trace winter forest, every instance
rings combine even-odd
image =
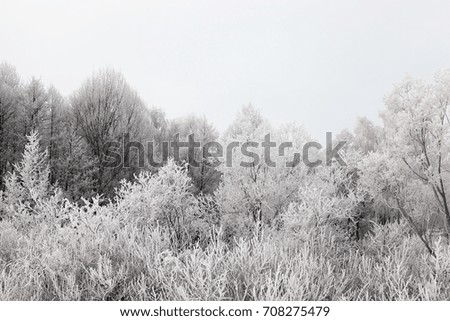
[[[0,68],[0,300],[450,300],[450,156],[450,70],[437,72],[431,79],[400,78],[384,96],[384,109],[380,110],[381,126],[364,117],[356,119],[353,128],[333,134],[333,144],[346,141],[338,153],[345,162],[307,166],[303,161],[292,167],[283,166],[304,144],[314,140],[299,122],[274,127],[254,105],[244,105],[226,131],[220,134],[205,117],[192,114],[169,120],[162,108],[147,106],[122,74],[112,69],[104,69],[93,73],[67,98],[37,78],[22,79],[13,65],[3,62]],[[163,159],[163,144],[177,135],[182,142],[192,135],[200,142],[217,142],[225,146],[229,142],[262,142],[268,133],[275,142],[293,142],[283,154],[271,155],[276,167],[263,162],[239,166],[249,156],[234,152],[229,166],[217,157],[210,157],[197,148],[193,155],[181,149],[177,158],[170,149],[167,159]],[[154,142],[152,153],[162,166],[150,166],[147,151],[143,167],[138,148],[125,148],[124,133],[131,142]],[[106,166],[107,142],[117,142],[116,151],[130,166]],[[311,159],[324,159],[325,149],[310,148]],[[267,157],[260,145],[251,149],[261,160]],[[199,166],[189,166],[193,156]]]

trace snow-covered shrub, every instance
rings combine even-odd
[[[191,192],[191,180],[188,174],[186,167],[177,165],[173,160],[168,160],[170,161],[155,174],[148,172],[143,172],[138,175],[135,182],[123,181],[121,186],[117,191],[115,201],[114,210],[126,221],[137,226],[151,226],[155,227],[159,225],[169,230],[174,247],[182,247],[192,242],[200,241],[207,237],[209,232],[199,208],[199,203],[197,199]]]

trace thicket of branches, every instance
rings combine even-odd
[[[382,113],[383,126],[377,126],[365,118],[357,119],[355,129],[342,131],[335,139],[348,141],[341,154],[348,166],[337,164],[309,168],[301,163],[293,168],[283,166],[310,138],[300,125],[290,124],[275,128],[252,106],[244,106],[222,138],[204,118],[193,116],[169,121],[160,109],[148,108],[120,74],[110,70],[95,73],[69,98],[62,97],[53,87],[47,88],[37,79],[23,84],[11,65],[1,64],[0,69],[0,176],[0,300],[194,300],[448,300],[450,296],[449,206],[450,124],[447,111],[450,101],[450,72],[440,72],[429,82],[406,78],[385,96],[386,108]],[[268,132],[276,142],[292,141],[294,146],[272,159],[278,164],[275,168],[262,163],[247,167],[237,166],[245,157],[236,152],[231,160],[235,166],[218,166],[199,152],[195,156],[202,166],[195,168],[186,163],[187,154],[178,162],[169,159],[161,168],[140,168],[135,154],[129,155],[132,167],[114,169],[106,167],[102,161],[104,141],[121,140],[125,131],[135,140],[163,142],[178,132],[183,139],[192,133],[202,141],[220,140],[224,144],[231,141],[263,141]],[[265,151],[257,148],[253,150],[263,159]],[[320,150],[314,157],[324,158]]]

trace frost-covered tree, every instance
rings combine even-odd
[[[307,171],[301,162],[302,145],[307,141],[307,135],[302,127],[291,124],[278,129],[272,129],[266,120],[252,106],[245,106],[239,114],[223,139],[223,146],[235,146],[230,154],[225,151],[227,157],[219,168],[223,174],[223,180],[216,194],[223,216],[223,223],[230,229],[229,234],[244,234],[252,231],[255,226],[274,226],[281,214],[295,197],[303,179]],[[292,146],[283,149],[283,154],[279,153],[280,143],[292,142]],[[295,163],[294,153],[299,153],[297,163],[293,166],[287,163]],[[242,150],[243,145],[246,151]]]
[[[42,81],[38,79],[33,77],[30,82],[25,85],[23,98],[22,102],[24,106],[24,121],[23,125],[24,127],[24,134],[27,135],[33,131],[37,131],[42,133],[46,132],[47,122],[48,124],[49,114],[48,93]]]
[[[14,165],[14,171],[8,174],[5,181],[5,201],[9,207],[13,208],[18,205],[23,206],[28,209],[33,209],[38,202],[48,197],[50,193],[51,189],[49,178],[50,171],[48,163],[48,154],[47,150],[43,151],[40,150],[40,139],[38,133],[35,131],[27,136],[28,142],[23,153],[23,159],[18,163]]]
[[[188,169],[196,194],[201,193],[205,194],[213,192],[217,187],[220,180],[220,174],[216,169],[215,159],[208,157],[206,149],[203,149],[204,144],[212,142],[217,142],[218,134],[212,124],[208,122],[206,118],[193,115],[172,120],[169,127],[169,140],[173,141],[175,138],[182,142],[186,142],[193,138],[195,143],[199,143],[199,147],[194,148],[193,153],[190,154],[187,148],[180,148],[179,153],[179,157],[180,161],[188,163]]]
[[[383,132],[382,128],[376,125],[371,121],[365,117],[359,117],[357,120],[356,125],[354,129],[355,141],[355,145],[356,149],[364,155],[377,150],[381,144],[383,140]]]
[[[0,66],[0,148],[1,152],[0,159],[0,189],[3,189],[3,178],[6,173],[12,169],[12,165],[20,156],[23,146],[22,144],[23,140],[21,127],[23,122],[23,104],[22,106],[23,90],[19,76],[14,67],[6,63],[1,63]]]
[[[128,133],[130,141],[141,141],[143,132],[144,120],[146,120],[146,107],[137,93],[126,81],[123,75],[113,70],[104,70],[96,73],[84,82],[80,88],[72,95],[71,105],[75,123],[75,127],[87,143],[92,153],[98,161],[97,189],[99,193],[110,193],[121,178],[126,177],[130,179],[135,171],[137,157],[134,150],[124,148],[125,152],[121,159],[130,158],[130,168],[126,169],[119,166],[109,166],[104,157],[109,154],[107,142],[114,142],[123,143],[123,136]]]
[[[55,138],[53,146],[53,156],[51,164],[51,170],[53,181],[65,194],[68,199],[78,202],[83,198],[89,199],[97,194],[96,187],[96,178],[98,174],[98,168],[97,163],[88,146],[81,136],[78,135],[73,123],[68,119],[63,119],[61,125],[65,128],[64,132],[59,133]]]
[[[429,187],[422,182],[416,179],[408,167],[389,150],[383,150],[371,154],[366,158],[362,160],[359,166],[361,175],[359,180],[360,188],[366,191],[368,195],[372,198],[373,202],[381,202],[389,208],[392,214],[398,212],[407,223],[411,231],[417,235],[431,254],[435,255],[431,245],[431,232],[430,228],[445,226],[445,220],[441,220],[441,223],[435,221],[436,218],[435,213],[439,212],[438,204],[435,204],[435,199]]]
[[[427,83],[421,80],[415,80],[408,77],[393,90],[386,98],[387,111],[382,114],[385,123],[386,139],[386,147],[394,158],[400,162],[402,166],[407,168],[412,177],[419,182],[428,186],[434,195],[435,203],[439,207],[448,227],[450,227],[450,208],[448,191],[450,187],[450,124],[448,110],[450,103],[450,69],[436,74],[433,83]]]
[[[384,123],[385,139],[378,151],[370,155],[361,162],[361,182],[373,199],[378,199],[382,198],[391,209],[399,212],[422,241],[429,251],[433,254],[430,238],[435,230],[448,233],[450,225],[450,216],[448,194],[450,179],[449,173],[450,167],[450,124],[448,116],[448,108],[450,104],[450,71],[436,73],[433,83],[407,77],[385,97],[387,110],[382,113]]]
[[[65,100],[55,87],[51,86],[48,91],[48,98],[47,119],[45,129],[43,133],[47,142],[49,158],[50,172],[50,179],[51,183],[55,183],[55,164],[60,156],[58,154],[58,145],[61,141],[63,136],[65,136],[67,129],[65,126],[64,119],[67,114],[67,106]]]
[[[346,129],[342,130],[336,137],[336,141],[347,141],[342,150],[354,150],[362,154],[362,155],[366,155],[377,150],[381,146],[383,139],[384,134],[382,127],[376,125],[371,121],[365,117],[358,117],[353,131]]]

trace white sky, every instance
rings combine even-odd
[[[352,1],[348,0],[330,1],[241,0],[203,1],[196,0],[126,1],[34,1],[0,0],[0,61],[6,61],[16,66],[24,81],[35,75],[48,84],[54,84],[65,96],[70,94],[97,68],[112,67],[123,72],[128,81],[149,105],[163,108],[169,118],[194,113],[205,116],[223,131],[231,122],[242,105],[251,102],[274,124],[296,121],[303,124],[316,138],[323,139],[326,131],[337,132],[344,127],[352,127],[357,116],[365,116],[376,121],[383,106],[383,97],[391,87],[408,73],[414,76],[428,76],[441,69],[450,68],[450,1],[442,0],[413,1],[402,0]]]

